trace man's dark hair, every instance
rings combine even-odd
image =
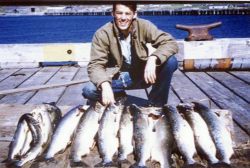
[[[113,5],[113,10],[115,13],[116,7],[117,4],[123,5],[128,7],[135,12],[137,9],[137,7],[136,2],[114,2]]]

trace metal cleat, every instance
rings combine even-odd
[[[176,28],[178,29],[185,30],[189,32],[189,36],[185,38],[185,41],[204,41],[213,40],[213,37],[209,34],[209,30],[220,26],[222,25],[222,22],[217,22],[209,24],[195,25],[184,25],[176,24]]]

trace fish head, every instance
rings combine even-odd
[[[118,107],[120,106],[118,106],[114,103],[110,103],[107,108],[107,111],[112,112],[115,114],[117,114],[121,112],[121,108]]]
[[[98,101],[96,101],[93,105],[94,111],[98,113],[101,113],[101,115],[104,111],[105,110],[105,106],[104,106]]]
[[[125,105],[122,112],[124,114],[128,114],[126,113],[131,114],[130,110],[130,106]]]
[[[188,111],[192,111],[194,106],[192,103],[181,103],[177,105],[177,108],[180,113],[184,113]]]
[[[173,113],[177,113],[177,109],[173,106],[165,104],[163,107],[163,112],[166,113],[172,112]]]
[[[53,113],[56,109],[57,111],[57,106],[56,108],[55,102],[51,102],[53,103],[43,103],[44,108],[50,113]]]
[[[142,113],[140,109],[136,104],[133,104],[129,106],[129,111],[131,112],[132,116],[134,116],[138,114],[141,114]]]
[[[35,117],[39,115],[40,113],[40,109],[41,108],[37,107],[30,112],[28,112],[34,116],[32,117]]]
[[[209,111],[209,108],[203,104],[199,102],[192,102],[193,106],[194,106],[194,110],[197,111],[202,111],[200,110],[205,111]]]
[[[85,109],[81,108],[77,108],[78,112],[77,116],[78,116],[85,112]]]
[[[127,99],[127,97],[119,97],[116,99],[116,103],[114,103],[118,106],[124,105]]]

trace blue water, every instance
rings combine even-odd
[[[21,16],[17,17],[0,17],[0,44],[35,43],[73,43],[90,42],[96,30],[108,22],[112,20],[112,16]],[[177,39],[183,39],[188,36],[188,32],[181,30],[175,28],[175,24],[182,24],[191,25],[212,23],[220,21],[223,23],[220,27],[210,30],[210,34],[215,38],[243,38],[250,37],[250,15],[204,15],[200,16],[190,15],[186,16],[182,15],[174,15],[170,16],[138,16],[147,19],[154,23],[158,28],[171,34]]]

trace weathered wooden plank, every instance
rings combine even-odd
[[[28,113],[29,112],[36,107],[34,106],[26,106],[20,105],[4,104],[0,104],[0,137],[5,137],[5,138],[9,137],[9,139],[13,139],[10,137],[13,137],[19,119],[24,113]]]
[[[27,88],[23,88],[13,89],[8,90],[0,91],[0,95],[6,95],[18,93],[22,92],[26,92],[40,90],[51,88],[55,88],[64,86],[73,85],[81,83],[85,83],[89,81],[87,80],[79,80],[77,81],[72,81],[56,84],[41,85],[37,86],[31,86]]]
[[[171,85],[173,89],[178,95],[180,98],[182,102],[189,103],[194,101],[207,100],[203,102],[205,105],[210,106],[208,99],[209,101],[209,99],[200,89],[196,87],[194,83],[193,83],[179,70],[177,70],[173,75]],[[212,108],[217,108],[213,103],[212,104]]]
[[[5,78],[4,82],[1,82],[0,85],[0,91],[11,89],[13,89],[17,87],[31,76],[37,71],[39,70],[39,68],[35,68],[33,69],[23,69],[13,74],[6,79]],[[4,95],[0,95],[0,100],[3,96]]]
[[[126,92],[128,96],[128,98],[126,102],[127,105],[134,104],[138,105],[139,106],[144,106],[147,102],[148,98],[145,90],[143,89],[137,89],[135,90],[126,90]],[[168,104],[178,104],[178,102],[180,102],[178,98],[173,92],[170,88],[169,95]],[[151,87],[147,89],[148,93],[150,93]]]
[[[43,102],[57,102],[58,100],[61,96],[64,91],[65,91],[66,87],[58,87],[60,88],[55,88],[38,91],[27,103],[28,104],[40,104]],[[71,81],[78,69],[79,68],[73,67],[62,67],[53,77],[53,78],[48,81],[46,85],[62,83]]]
[[[181,101],[180,100],[174,92],[173,93],[172,86],[169,92],[168,104],[172,105],[176,105],[175,106],[179,104]]]
[[[186,74],[192,81],[196,83],[198,87],[210,97],[220,108],[225,109],[231,109],[233,116],[234,120],[238,123],[250,134],[250,116],[248,115],[248,111],[250,108],[250,104],[246,102],[238,96],[233,93],[211,77],[204,73],[190,72],[186,72]]]
[[[0,168],[6,168],[6,166],[2,163],[1,162],[2,161],[6,159],[6,157],[8,154],[9,147],[8,147],[10,142],[1,142],[0,140],[0,164]]]
[[[67,88],[63,95],[58,102],[57,105],[62,106],[66,106],[64,105],[71,106],[75,106],[81,104],[86,104],[86,99],[83,98],[82,93],[82,89],[84,85],[85,84],[76,84],[78,85],[74,85],[67,87]],[[73,80],[74,81],[80,80],[83,79],[88,79],[88,76],[86,67],[82,67],[84,68],[80,68]]]
[[[230,71],[229,73],[234,75],[244,81],[248,83],[249,85],[250,83],[250,71]]]
[[[60,68],[61,67],[44,67],[30,78],[19,86],[18,88],[28,88],[34,86],[45,84]],[[3,98],[0,101],[0,103],[15,104],[23,104],[29,100],[35,93],[35,91],[29,91],[31,92],[7,95]]]
[[[0,89],[1,91],[4,90],[15,88],[20,85],[20,84],[26,80],[31,76],[37,71],[39,70],[39,68],[35,68],[33,69],[23,69],[13,74],[6,79],[5,78],[4,82],[1,82],[0,85]]]
[[[19,70],[21,69],[0,69],[0,81],[4,80],[6,78],[12,74],[18,71]]]
[[[134,90],[126,90],[127,95],[128,95],[126,103],[127,105],[134,104],[139,105],[137,106],[142,106],[146,104],[148,99],[146,93],[144,89],[138,89]]]
[[[209,72],[207,73],[211,76],[226,87],[230,90],[235,93],[243,99],[249,103],[250,103],[250,85],[225,72]]]

